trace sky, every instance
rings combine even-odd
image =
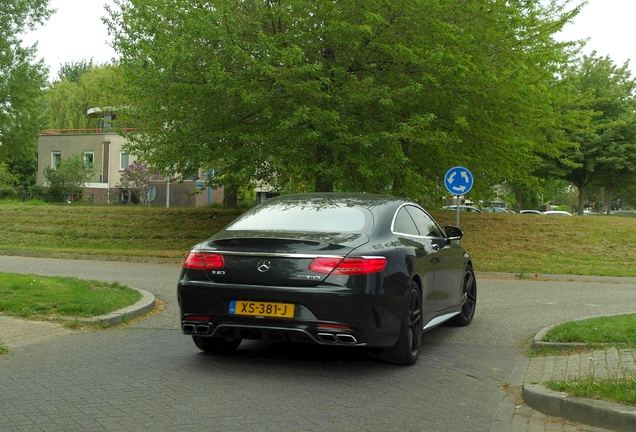
[[[567,25],[561,33],[554,36],[559,40],[572,40],[589,39],[584,50],[585,55],[595,50],[599,56],[609,56],[615,64],[621,66],[630,59],[630,68],[632,75],[636,75],[636,27],[634,27],[634,17],[636,17],[636,0],[589,0],[587,4],[575,19],[573,24]]]
[[[49,78],[56,78],[60,65],[73,62],[78,62],[84,59],[88,62],[92,58],[94,63],[105,63],[116,57],[116,52],[107,44],[111,41],[107,28],[100,18],[108,16],[103,6],[107,5],[115,7],[113,0],[50,0],[50,8],[57,10],[43,26],[23,36],[24,45],[38,44],[38,58],[43,58],[50,71]]]
[[[50,0],[50,6],[58,10],[42,28],[23,36],[24,43],[30,45],[37,41],[39,57],[44,59],[50,70],[50,78],[56,78],[60,65],[83,60],[88,61],[92,59],[94,63],[105,63],[116,57],[116,52],[107,44],[111,41],[106,27],[100,19],[106,16],[105,3],[114,6],[113,0]],[[584,51],[585,55],[594,50],[601,56],[609,56],[617,65],[622,66],[627,60],[632,59],[630,65],[633,75],[636,75],[636,28],[633,23],[636,12],[636,0],[588,0],[588,4],[577,17],[573,24],[567,25],[563,32],[555,36],[560,40],[590,39]]]

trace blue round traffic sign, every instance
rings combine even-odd
[[[461,195],[465,194],[471,190],[473,185],[473,176],[469,170],[460,166],[450,168],[447,172],[444,179],[445,185],[449,192],[455,195]]]

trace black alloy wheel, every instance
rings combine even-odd
[[[233,353],[237,349],[240,344],[242,340],[240,339],[226,340],[225,338],[213,337],[208,337],[192,336],[195,344],[198,348],[208,353],[217,354],[221,354],[225,355]]]
[[[381,359],[389,363],[403,365],[413,365],[417,360],[421,352],[423,327],[422,320],[422,304],[419,286],[413,281],[409,285],[405,311],[400,332],[400,338],[394,346],[381,350]]]
[[[453,324],[460,326],[466,326],[470,324],[475,314],[477,297],[477,290],[476,279],[472,267],[468,265],[465,272],[463,285],[462,302],[461,312],[453,318]]]

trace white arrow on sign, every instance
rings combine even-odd
[[[462,192],[463,194],[464,190],[465,192],[466,186],[461,185],[463,186],[456,187],[455,185],[452,189],[455,191]]]

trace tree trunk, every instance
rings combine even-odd
[[[520,188],[516,188],[518,189],[515,189],[515,199],[516,203],[513,208],[515,212],[519,213],[522,208],[522,192]]]
[[[576,185],[578,189],[579,194],[578,199],[578,213],[579,215],[583,215],[584,204],[585,200],[585,187],[582,183],[581,185]]]
[[[612,206],[612,200],[613,190],[614,188],[606,186],[607,194],[607,215],[611,214]]]
[[[224,190],[223,203],[223,208],[236,208],[238,204],[238,185],[233,184],[231,185],[225,186]]]
[[[334,185],[333,180],[328,177],[325,172],[324,166],[331,166],[333,163],[333,157],[326,145],[318,144],[316,151],[316,160],[318,168],[318,171],[316,172],[315,187],[316,192],[333,192]]]

